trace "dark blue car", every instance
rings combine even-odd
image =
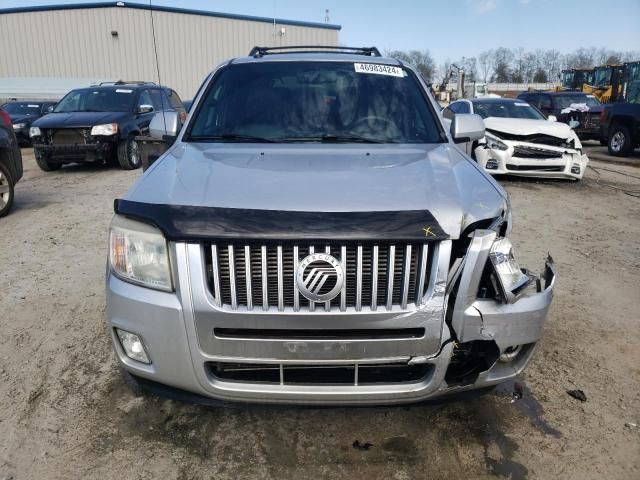
[[[33,122],[51,111],[57,102],[49,101],[13,101],[1,105],[0,109],[4,110],[10,117],[13,125],[13,130],[20,146],[26,147],[31,146],[31,140],[29,136],[29,131]]]
[[[181,100],[176,92],[169,88],[146,82],[116,82],[72,90],[55,106],[53,112],[34,122],[30,129],[36,160],[42,170],[49,171],[59,169],[63,164],[83,162],[117,163],[124,169],[135,169],[141,166],[141,158],[136,136],[146,133],[150,122],[155,113],[159,111],[175,110],[184,118],[186,114]]]

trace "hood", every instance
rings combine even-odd
[[[457,238],[466,226],[476,221],[501,215],[506,205],[506,194],[495,182],[451,144],[438,144],[419,146],[373,145],[263,145],[178,143],[150,168],[126,196],[125,200],[152,204],[307,212],[359,212],[429,210],[449,237]]]
[[[90,127],[96,125],[110,123],[118,123],[132,114],[128,112],[72,112],[68,113],[50,113],[34,122],[33,125],[42,128],[71,128]]]
[[[38,117],[34,114],[25,115],[23,114],[15,114],[11,115],[12,114],[9,115],[11,119],[13,124],[22,123],[26,123],[31,122]]]
[[[490,130],[516,135],[526,135],[543,134],[565,139],[571,137],[571,128],[565,123],[531,119],[504,118],[498,117],[489,117],[484,119],[485,127]]]

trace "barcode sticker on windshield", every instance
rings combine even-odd
[[[29,107],[27,108],[39,108],[39,105],[31,104],[26,105]]]
[[[529,105],[528,103],[524,103],[516,102],[515,105],[517,106],[521,106],[528,107]]]
[[[388,65],[365,63],[354,63],[354,68],[357,73],[364,73],[384,75],[398,77],[404,77],[404,72],[401,68],[393,66]]]
[[[116,89],[116,93],[132,93],[132,90],[128,89]]]

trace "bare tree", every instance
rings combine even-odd
[[[496,82],[501,83],[505,83],[511,81],[512,71],[513,54],[512,51],[503,47],[495,49],[493,57],[494,59],[494,66],[492,79]]]
[[[433,81],[435,74],[436,67],[433,58],[428,50],[412,50],[408,51],[390,51],[384,53],[388,56],[396,58],[413,67],[420,73],[425,82],[430,83]]]
[[[490,76],[493,71],[494,67],[494,54],[493,50],[488,50],[481,53],[478,57],[478,64],[480,68],[480,74],[482,79],[485,83],[489,81]]]

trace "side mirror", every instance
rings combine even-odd
[[[482,117],[476,114],[455,114],[451,122],[450,132],[455,144],[456,143],[463,143],[470,142],[481,139],[485,136],[485,126]]]
[[[166,140],[169,138],[174,138],[178,135],[180,128],[180,124],[178,114],[176,111],[163,111],[155,114],[152,119],[149,125],[149,135],[153,138],[160,140]]]
[[[152,105],[144,104],[139,106],[137,112],[138,114],[142,114],[149,113],[154,111],[154,107]]]
[[[554,115],[549,115],[547,118],[548,121],[553,122],[557,122],[557,117]]]

